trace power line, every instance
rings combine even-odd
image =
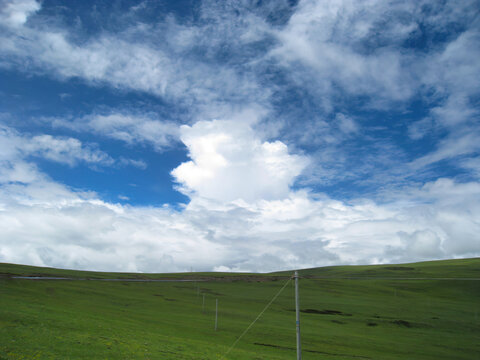
[[[426,280],[447,281],[480,281],[480,278],[442,278],[420,277],[364,277],[358,276],[360,277],[302,277],[306,280]]]
[[[225,359],[225,358],[228,354],[236,345],[239,341],[249,330],[268,308],[276,299],[285,288],[291,280],[291,276],[283,286],[264,308],[255,319],[245,330],[235,341],[226,352],[220,359],[220,360]]]

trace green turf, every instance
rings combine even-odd
[[[238,274],[141,274],[95,273],[0,264],[0,326],[0,359],[219,359],[285,282],[286,273],[247,276],[244,281]],[[303,359],[480,359],[480,281],[470,279],[480,278],[480,258],[398,265],[333,267],[302,270],[300,283]],[[231,359],[295,359],[294,283],[290,283],[278,298],[226,358]],[[13,279],[11,275],[42,275],[78,278],[160,278],[187,277],[208,280],[200,282],[117,282],[65,280],[38,281]],[[219,299],[219,316],[218,331],[214,332],[214,317],[215,299]],[[203,293],[206,299],[205,312],[201,312]]]

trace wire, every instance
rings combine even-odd
[[[225,358],[228,354],[236,345],[240,340],[249,330],[268,308],[276,299],[285,288],[288,284],[291,281],[292,277],[290,277],[280,290],[277,293],[265,307],[255,319],[244,331],[235,341],[226,352],[220,359],[221,360],[225,359]]]
[[[420,277],[376,277],[372,276],[368,277],[367,276],[361,277],[363,276],[355,277],[335,277],[306,277],[303,279],[310,280],[315,280],[319,281],[330,280],[424,280],[447,281],[480,281],[480,278],[447,278],[449,277],[442,278]]]

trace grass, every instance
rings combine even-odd
[[[82,272],[6,264],[0,264],[0,315],[0,359],[219,359],[283,285],[291,273],[261,274],[216,274],[206,273],[168,274],[130,274]],[[476,359],[480,353],[480,281],[466,279],[480,278],[480,258],[398,265],[330,267],[300,270],[301,322],[303,359]],[[295,359],[295,331],[294,290],[292,281],[263,316],[228,355],[226,359]],[[201,282],[127,282],[51,280],[38,281],[15,279],[11,275],[40,275],[79,278],[153,278],[193,278],[206,280]],[[217,297],[219,301],[219,330],[214,332],[214,310]],[[205,311],[201,310],[205,293]]]

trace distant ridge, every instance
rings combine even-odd
[[[464,259],[438,260],[411,263],[372,265],[347,265],[310,268],[298,270],[301,276],[307,278],[338,278],[361,279],[377,278],[418,279],[480,279],[480,258],[468,258]],[[294,270],[266,273],[241,273],[209,272],[159,273],[98,272],[92,271],[62,269],[5,263],[0,263],[0,278],[16,276],[43,277],[59,277],[77,279],[117,279],[160,280],[177,279],[218,280],[231,281],[240,280],[263,281],[274,281],[291,275]]]

